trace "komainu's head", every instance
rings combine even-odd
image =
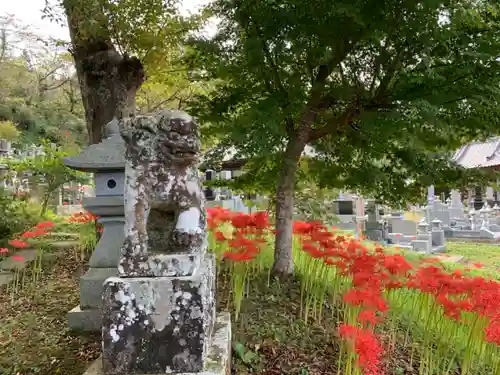
[[[120,133],[125,142],[127,158],[137,161],[153,161],[181,165],[192,165],[196,163],[200,155],[201,147],[199,136],[198,126],[191,116],[181,111],[162,110],[154,114],[134,116],[120,120]]]
[[[156,115],[159,116],[156,150],[159,159],[168,160],[175,164],[184,165],[191,165],[197,162],[200,155],[201,147],[199,135],[198,125],[191,116],[184,112],[179,111],[163,110]]]

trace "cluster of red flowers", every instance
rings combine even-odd
[[[343,300],[347,305],[361,308],[355,324],[340,324],[339,333],[350,345],[357,355],[358,364],[367,375],[380,375],[380,363],[382,352],[382,347],[373,331],[376,324],[383,320],[384,313],[389,309],[389,303],[384,297],[384,292],[392,289],[405,288],[431,295],[437,305],[442,307],[446,316],[459,322],[465,323],[462,319],[464,312],[474,313],[481,317],[487,318],[488,325],[485,331],[485,339],[500,346],[500,282],[464,274],[459,271],[451,273],[434,264],[439,260],[431,259],[413,267],[401,254],[387,254],[380,246],[370,250],[360,242],[348,236],[337,235],[319,222],[297,222],[293,226],[294,235],[299,236],[302,251],[309,256],[326,265],[335,267],[337,273],[350,278],[352,286],[343,296]],[[269,224],[267,214],[263,212],[245,215],[218,208],[209,210],[209,228],[215,231],[217,241],[227,241],[233,250],[223,255],[234,261],[253,260],[259,251],[259,241],[263,241],[263,233],[269,233]],[[228,239],[222,232],[217,231],[222,223],[231,223],[235,229],[232,238]],[[257,241],[247,239],[246,234],[258,234]]]
[[[485,331],[486,339],[490,342],[500,345],[500,283],[495,281],[463,274],[458,270],[451,273],[436,265],[427,263],[435,263],[439,260],[430,259],[414,268],[401,254],[386,254],[380,246],[371,251],[358,241],[334,234],[318,222],[294,222],[294,233],[301,236],[302,250],[313,258],[322,259],[325,264],[335,266],[340,273],[351,278],[353,287],[343,295],[345,304],[362,307],[357,319],[359,326],[342,325],[339,330],[340,335],[352,343],[357,354],[360,366],[364,369],[366,374],[378,374],[378,364],[382,349],[373,333],[372,329],[389,307],[383,296],[383,291],[399,288],[406,288],[433,295],[436,304],[442,307],[446,316],[461,322],[464,312],[472,312],[488,319],[489,324]]]
[[[361,307],[361,312],[357,318],[359,325],[342,324],[339,328],[339,335],[350,343],[358,357],[358,365],[364,369],[365,373],[374,375],[379,374],[378,370],[382,348],[373,332],[373,328],[381,319],[381,315],[389,309],[387,303],[383,296],[384,287],[397,286],[401,283],[400,278],[406,274],[411,267],[401,255],[384,256],[383,250],[379,248],[372,254],[360,242],[345,236],[336,235],[319,222],[295,222],[293,229],[295,234],[299,235],[302,250],[311,257],[323,261],[326,265],[336,267],[340,274],[351,277],[353,287],[343,295],[344,303],[353,306]]]
[[[69,222],[78,223],[85,223],[93,221],[94,221],[99,218],[98,217],[91,214],[92,213],[86,212],[80,212],[73,214],[68,220]]]
[[[46,221],[40,223],[34,227],[30,230],[25,232],[14,239],[7,242],[12,248],[23,249],[30,245],[26,240],[35,238],[43,236],[49,233],[55,225],[52,221]],[[9,250],[8,248],[0,248],[0,254],[4,255],[8,254]],[[24,258],[17,256],[13,256],[12,259],[20,261]]]
[[[50,221],[46,221],[40,223],[34,227],[31,231],[28,231],[22,234],[20,237],[25,239],[38,237],[46,234],[52,230],[52,228],[56,225],[52,222]]]
[[[234,261],[247,261],[255,259],[260,252],[262,244],[267,243],[265,237],[268,232],[269,224],[268,216],[266,212],[259,212],[247,215],[242,213],[237,213],[221,208],[207,209],[208,215],[208,225],[209,229],[216,230],[215,234],[217,241],[222,242],[227,242],[231,250],[224,253],[224,258]],[[234,227],[230,238],[222,232],[216,229],[225,223],[229,223]]]

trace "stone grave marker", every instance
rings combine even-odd
[[[125,182],[125,237],[118,265],[119,277],[110,277],[104,284],[102,319],[102,344],[103,350],[101,373],[107,375],[184,374],[222,375],[230,373],[230,320],[227,313],[215,315],[215,257],[207,252],[207,231],[205,201],[197,168],[200,146],[197,123],[184,112],[164,110],[152,115],[128,118],[121,121],[121,133],[126,145]]]

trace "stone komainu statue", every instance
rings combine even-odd
[[[197,167],[201,149],[198,126],[191,116],[181,111],[162,110],[157,113],[126,118],[119,122],[120,133],[125,143],[125,188],[124,195],[126,216],[125,221],[125,241],[122,250],[119,272],[121,276],[165,276],[172,273],[172,264],[166,265],[163,256],[185,253],[190,254],[200,253],[206,240],[206,218],[203,193]]]

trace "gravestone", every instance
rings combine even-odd
[[[120,249],[124,239],[124,205],[123,200],[124,178],[124,144],[119,133],[117,123],[112,122],[107,125],[106,132],[107,137],[100,143],[92,145],[82,151],[78,156],[65,158],[65,164],[70,168],[81,171],[94,173],[95,179],[95,197],[84,197],[82,203],[84,209],[99,217],[98,221],[103,225],[103,233],[89,261],[89,269],[80,279],[80,304],[71,310],[68,314],[68,323],[70,328],[88,331],[101,331],[101,317],[100,308],[104,282],[107,278],[118,275],[117,267]]]
[[[481,187],[477,187],[474,192],[473,201],[473,207],[475,210],[479,210],[483,207],[484,203],[483,189]]]
[[[434,185],[430,185],[428,188],[427,194],[427,198],[428,206],[432,206],[433,203],[435,199],[435,189]]]
[[[493,206],[495,202],[494,190],[493,187],[489,186],[487,187],[486,188],[485,195],[486,203],[487,203],[491,206]]]
[[[368,200],[366,208],[367,218],[365,225],[365,233],[367,238],[373,241],[381,241],[384,239],[383,235],[381,219],[378,207],[375,200]]]
[[[355,215],[354,202],[355,201],[349,200],[338,200],[336,201],[337,213],[339,215]]]
[[[404,235],[411,236],[415,236],[417,233],[417,223],[411,220],[402,219],[398,220],[396,219],[392,221],[392,232],[394,233],[398,233]]]
[[[432,239],[429,230],[429,225],[423,217],[417,225],[417,234],[416,239],[412,241],[411,245],[414,250],[417,251],[428,253],[432,252]]]
[[[110,277],[104,284],[102,320],[102,355],[101,372],[106,375],[187,374],[230,374],[230,320],[227,313],[216,316],[215,310],[215,256],[207,252],[207,226],[204,196],[197,168],[200,146],[197,125],[190,116],[182,112],[165,110],[152,115],[128,118],[122,121],[120,130],[126,146],[125,181],[125,239],[118,264],[119,277]]]
[[[464,205],[461,200],[461,196],[460,192],[456,190],[452,190],[450,195],[451,201],[449,206],[449,210],[451,219],[461,219],[461,220],[465,219]]]
[[[11,152],[11,142],[5,139],[0,139],[0,157],[7,157]]]

